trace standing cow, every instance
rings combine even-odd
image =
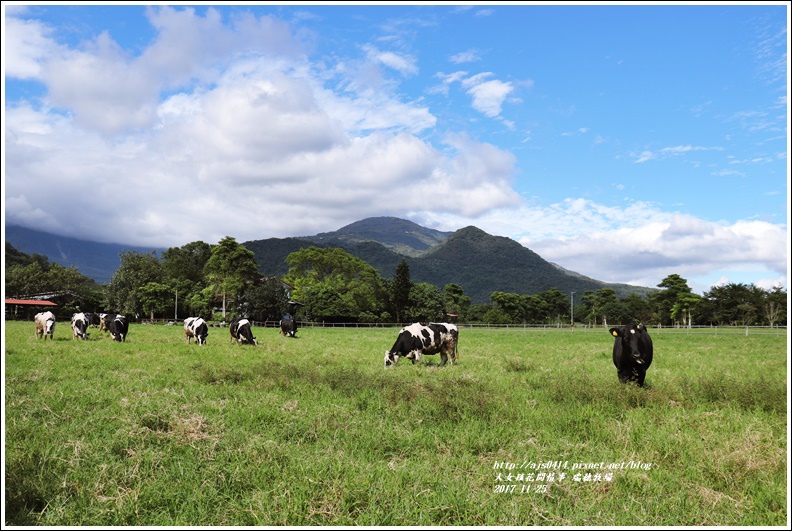
[[[445,365],[450,356],[452,364],[456,362],[457,355],[458,330],[456,325],[444,323],[414,323],[401,329],[393,346],[385,354],[384,363],[386,368],[396,364],[400,356],[411,359],[413,363],[420,361],[422,355],[431,355],[441,353],[441,365]]]
[[[205,345],[207,340],[208,332],[208,325],[201,317],[191,317],[184,320],[184,330],[187,344],[190,344],[191,339],[194,338],[197,345]]]
[[[88,316],[84,313],[74,313],[71,319],[71,326],[73,333],[73,339],[79,338],[83,340],[87,340],[87,329],[89,325],[90,320]]]
[[[635,382],[638,386],[643,387],[647,370],[653,361],[653,344],[645,325],[632,323],[620,328],[610,328],[609,332],[615,338],[613,349],[613,362],[617,370],[620,383]]]
[[[108,313],[105,317],[105,322],[113,340],[119,342],[124,342],[128,334],[128,322],[126,316],[119,314],[113,315]]]
[[[250,344],[257,345],[257,340],[252,334],[251,325],[249,320],[244,318],[234,318],[231,322],[229,328],[232,344],[235,340],[239,344]]]
[[[292,315],[287,313],[282,318],[280,321],[280,333],[285,336],[294,338],[297,330],[297,324],[296,319],[293,318]]]
[[[36,314],[34,319],[35,323],[35,335],[36,339],[42,338],[46,341],[47,335],[53,341],[55,322],[56,322],[54,314],[50,311],[47,311]]]

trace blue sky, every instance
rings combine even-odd
[[[670,274],[680,274],[698,294],[725,282],[787,287],[789,263],[788,60],[789,7],[786,3],[677,5],[395,4],[84,5],[3,3],[4,128],[3,178],[5,223],[96,241],[162,247],[183,245],[196,240],[215,243],[228,234],[239,241],[315,234],[333,230],[366,217],[395,216],[446,232],[473,225],[491,234],[513,238],[555,264],[599,280],[654,287]]]

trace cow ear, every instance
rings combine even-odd
[[[639,323],[637,326],[637,330],[638,328],[639,330],[643,328],[643,325]]]
[[[618,329],[614,328],[612,328],[611,327],[610,332],[614,337],[618,337]]]

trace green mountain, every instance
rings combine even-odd
[[[312,237],[261,240],[244,242],[247,248],[253,251],[263,274],[282,275],[289,271],[284,259],[289,253],[311,245],[319,247],[339,247],[367,262],[386,278],[391,278],[402,258],[408,263],[412,282],[428,282],[441,288],[450,283],[459,284],[474,303],[487,303],[493,291],[524,294],[533,294],[555,288],[565,293],[576,292],[581,296],[585,290],[612,288],[620,298],[635,293],[644,296],[653,289],[620,284],[608,284],[564,269],[543,259],[539,255],[515,241],[505,237],[493,236],[473,226],[467,227],[452,233],[432,231],[398,218],[368,218],[337,230]],[[426,238],[433,238],[438,242],[430,247]],[[409,246],[409,253],[395,251]],[[421,240],[416,234],[420,234],[426,240]]]
[[[433,246],[447,239],[453,232],[443,232],[423,227],[410,221],[392,217],[374,217],[358,221],[332,232],[320,233],[314,236],[308,236],[300,238],[318,244],[340,242],[351,245],[367,242],[376,242],[401,255],[417,257]]]
[[[76,267],[79,273],[100,283],[108,283],[121,264],[120,254],[125,251],[132,251],[146,254],[153,252],[160,256],[167,248],[159,248],[99,243],[61,236],[17,226],[5,226],[5,242],[9,243],[20,252],[30,255],[36,254],[47,257],[49,262],[58,264],[64,267]]]
[[[643,296],[654,289],[623,284],[608,284],[562,268],[543,259],[536,253],[509,238],[491,235],[471,225],[452,233],[433,230],[399,218],[377,217],[358,221],[335,231],[293,238],[273,238],[242,242],[254,255],[262,275],[284,276],[289,269],[285,259],[290,253],[312,245],[320,247],[339,247],[370,264],[385,278],[392,278],[402,258],[408,263],[412,282],[428,282],[442,289],[447,283],[459,284],[474,303],[487,303],[493,291],[532,295],[555,287],[564,293],[576,292],[580,296],[587,290],[612,288],[620,299],[634,293]],[[161,254],[166,248],[149,248],[90,242],[7,225],[4,240],[28,255],[39,254],[65,267],[76,267],[80,273],[100,283],[108,282],[120,265],[121,251],[155,252]]]

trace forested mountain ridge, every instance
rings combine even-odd
[[[654,289],[623,284],[608,284],[564,269],[543,259],[539,255],[510,238],[491,235],[473,226],[466,227],[451,233],[428,229],[409,221],[390,217],[361,219],[336,231],[309,236],[255,240],[240,243],[253,252],[261,274],[284,276],[289,268],[285,258],[291,253],[313,245],[324,248],[339,247],[371,265],[385,278],[392,278],[399,263],[404,259],[409,266],[412,281],[430,283],[442,289],[447,283],[458,284],[474,303],[487,303],[493,291],[532,295],[555,287],[563,293],[577,292],[580,297],[587,290],[612,288],[620,299],[634,293],[644,296]],[[23,253],[40,254],[65,267],[76,267],[80,273],[101,283],[107,283],[120,265],[120,252],[129,251],[162,253],[166,248],[148,248],[97,243],[63,237],[19,227],[6,227],[6,240]]]
[[[426,282],[442,288],[449,283],[459,284],[474,303],[488,303],[492,292],[501,291],[506,293],[533,294],[555,288],[564,293],[575,291],[581,296],[587,290],[611,288],[620,299],[634,293],[643,296],[654,289],[623,284],[608,284],[564,269],[543,259],[539,255],[510,238],[491,235],[473,226],[466,227],[450,234],[422,252],[408,255],[396,252],[392,248],[395,237],[389,236],[387,242],[391,248],[379,241],[370,239],[382,234],[387,235],[398,234],[404,227],[404,221],[397,218],[368,218],[347,226],[335,232],[322,233],[320,237],[308,237],[249,241],[242,243],[253,252],[264,273],[283,276],[289,269],[284,259],[289,253],[299,249],[300,241],[320,247],[339,247],[367,262],[386,278],[391,278],[402,258],[408,263],[412,282]],[[386,227],[394,219],[394,230],[389,232]],[[371,230],[369,223],[377,229]],[[439,235],[446,234],[435,231]]]

